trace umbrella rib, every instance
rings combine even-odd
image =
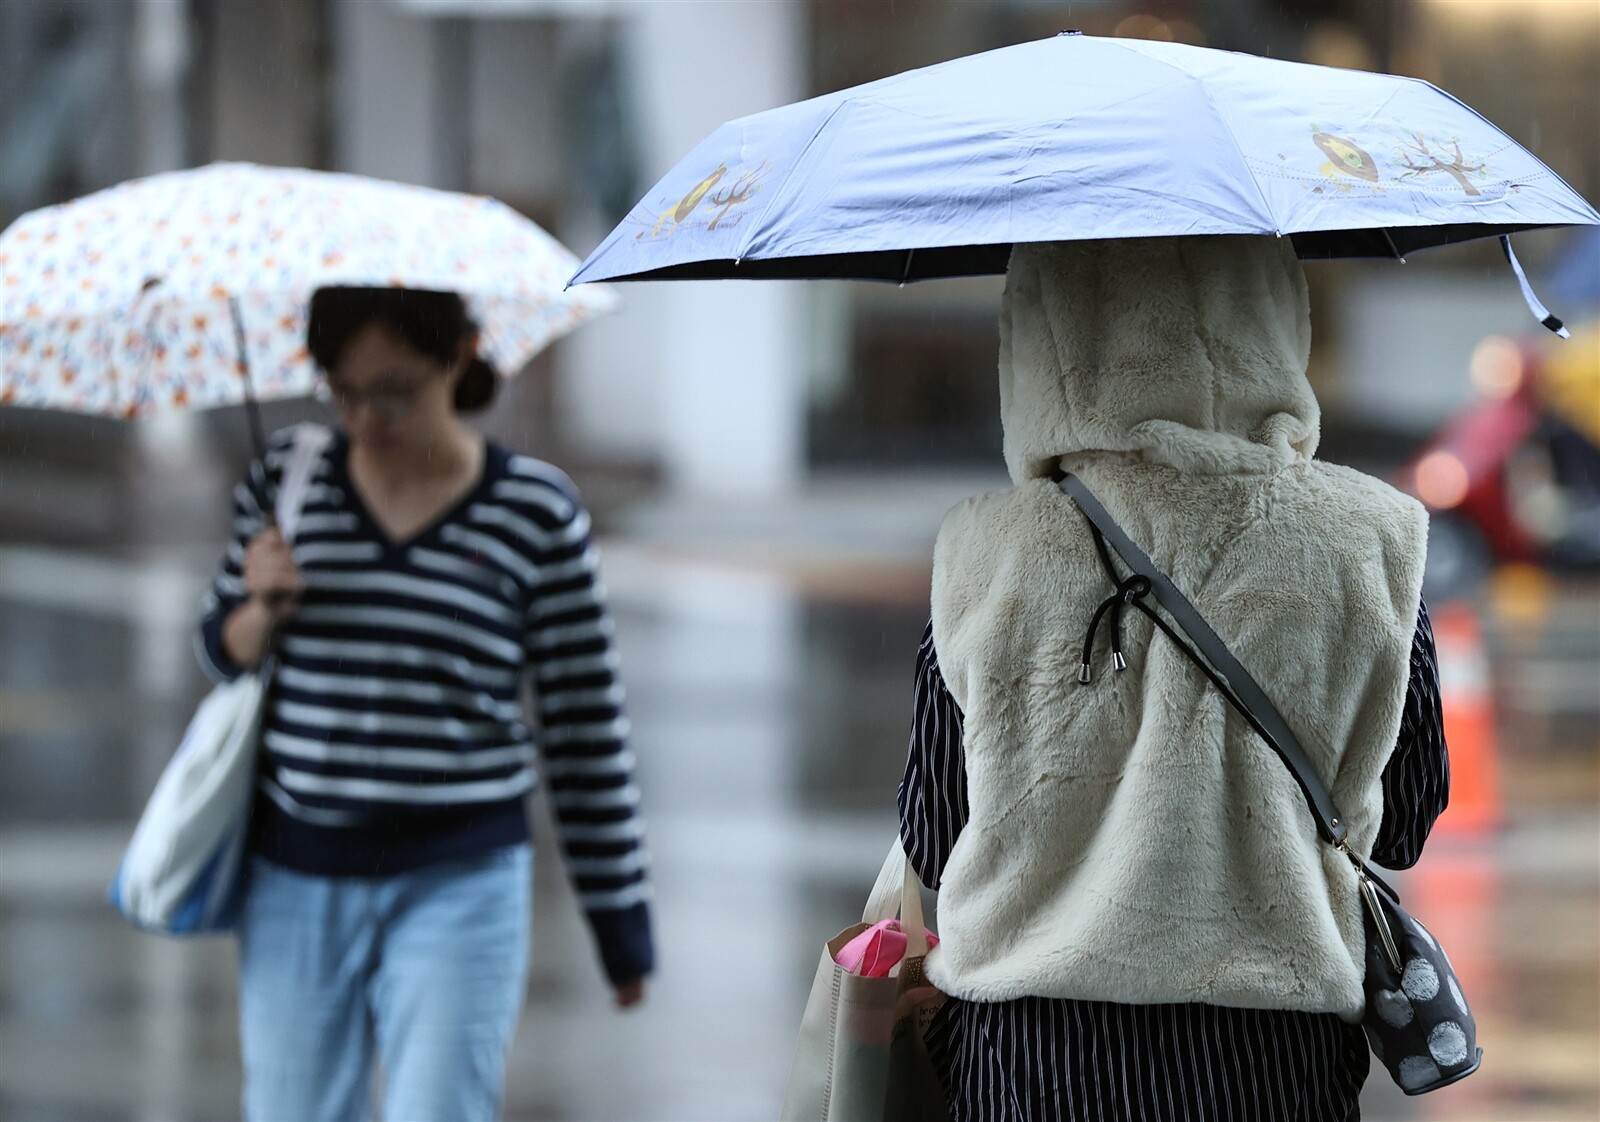
[[[784,177],[783,187],[787,188],[812,147],[833,118],[854,99],[848,98],[843,100],[831,110],[819,125],[796,157],[788,175]],[[767,208],[763,211],[759,220],[751,224],[749,231],[742,239],[735,253],[734,261],[736,265],[742,261],[757,232],[761,230],[771,212],[781,197],[781,190],[774,192]]]
[[[264,458],[266,450],[266,437],[258,401],[253,386],[252,366],[248,354],[248,338],[244,323],[241,305],[237,296],[229,296],[229,305],[238,357],[239,371],[242,377],[244,400],[251,434],[258,458]]]
[[[1280,227],[1263,190],[1248,162],[1234,132],[1231,122],[1218,106],[1202,78],[1169,60],[1158,58],[1133,49],[1114,39],[1107,42],[1149,61],[1182,74],[1193,82],[1219,122],[1223,125],[1228,139],[1240,161],[1242,169],[1251,184],[1256,190],[1263,214],[1278,237],[1283,237],[1283,231]]]

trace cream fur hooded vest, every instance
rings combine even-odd
[[[1093,608],[1112,591],[1083,518],[1049,478],[1061,466],[1079,475],[1210,621],[1293,726],[1349,822],[1351,848],[1368,855],[1382,815],[1380,778],[1398,733],[1420,591],[1427,522],[1422,507],[1375,479],[1313,460],[1320,413],[1305,374],[1310,328],[1304,276],[1287,239],[1239,236],[1019,245],[1011,257],[1001,320],[1000,375],[1006,458],[1015,487],[965,501],[944,520],[935,553],[932,626],[941,669],[963,711],[971,815],[944,873],[939,909],[942,943],[928,960],[931,980],[956,997],[989,1002],[1029,995],[1146,1003],[1193,1002],[1359,1015],[1365,941],[1351,866],[1319,842],[1298,788],[1278,760],[1184,656],[1139,613],[1123,613],[1127,671],[1113,672],[1102,626],[1091,685],[1076,683],[1079,651]]]

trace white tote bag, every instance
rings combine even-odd
[[[922,1040],[932,1008],[907,1005],[907,993],[926,984],[921,964],[929,949],[918,882],[897,837],[870,895],[860,924],[847,928],[825,945],[803,1017],[781,1118],[782,1122],[947,1122],[949,1115],[944,1093]],[[889,977],[866,977],[850,972],[834,960],[845,945],[875,923],[898,917],[909,942],[904,958]]]
[[[233,927],[248,820],[256,773],[256,750],[269,670],[260,670],[218,686],[203,700],[145,807],[108,893],[112,902],[132,923],[147,930],[176,935],[229,931]],[[332,433],[322,425],[299,426],[276,498],[275,518],[285,538],[292,541],[315,464]]]

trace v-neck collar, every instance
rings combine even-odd
[[[380,544],[388,556],[403,555],[413,547],[434,536],[446,525],[456,520],[472,505],[487,496],[493,484],[504,472],[508,453],[486,438],[478,478],[465,493],[422,527],[400,539],[394,538],[373,515],[353,478],[349,463],[351,447],[348,435],[342,430],[337,430],[329,451],[331,474],[339,487],[344,491],[349,508],[355,515],[364,532]]]

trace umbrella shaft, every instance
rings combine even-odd
[[[244,399],[249,425],[257,459],[264,460],[266,448],[266,435],[259,403],[253,391],[251,370],[247,350],[247,335],[244,326],[241,307],[237,296],[230,296],[229,303],[236,341],[238,371],[243,379]]]

